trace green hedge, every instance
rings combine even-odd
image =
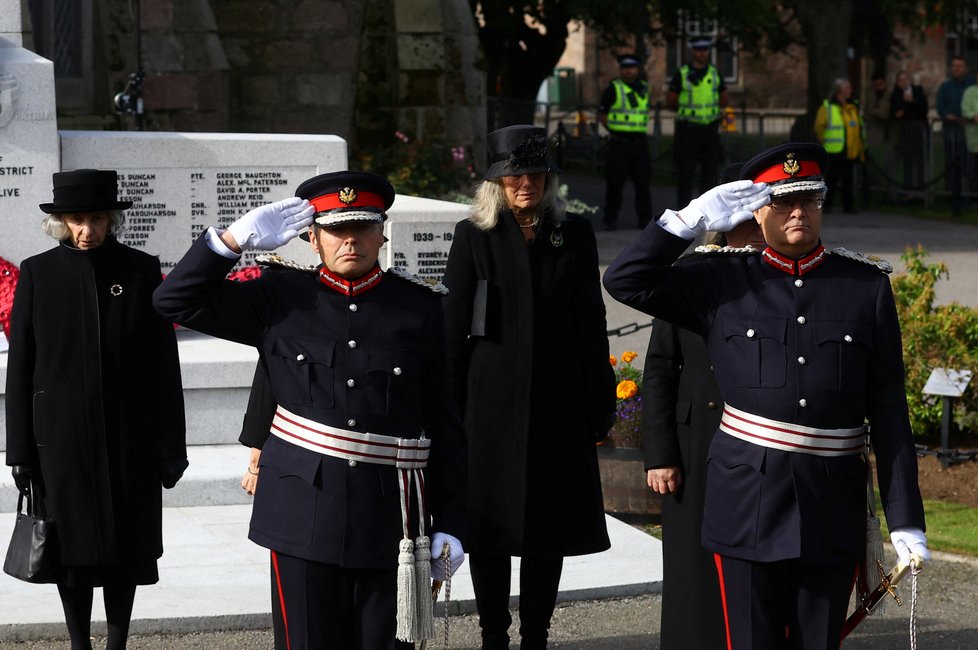
[[[950,275],[943,261],[930,264],[925,261],[928,253],[920,245],[916,249],[908,248],[902,256],[908,271],[891,279],[902,331],[903,349],[907,375],[906,384],[910,416],[915,436],[931,439],[939,437],[941,418],[941,398],[922,394],[922,389],[933,368],[970,369],[978,373],[978,310],[954,302],[944,305],[934,305],[935,292],[934,288],[938,280]],[[972,381],[962,398],[954,400],[954,422],[961,431],[973,434],[978,433],[978,381]]]

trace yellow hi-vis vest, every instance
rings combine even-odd
[[[615,101],[610,108],[607,117],[607,128],[611,131],[626,133],[647,133],[649,101],[648,89],[642,84],[643,93],[637,92],[620,79],[615,79],[612,83],[616,93]]]
[[[823,135],[823,144],[827,153],[834,154],[840,153],[844,150],[845,144],[845,123],[843,119],[841,108],[838,104],[825,100],[822,105],[826,110],[826,126]]]
[[[680,68],[681,82],[681,90],[678,97],[678,119],[688,122],[700,124],[710,124],[719,118],[720,114],[719,94],[720,80],[718,73],[713,65],[709,65],[706,71],[697,84],[693,85],[689,80],[690,65],[684,65]]]

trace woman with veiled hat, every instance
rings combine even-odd
[[[56,525],[62,566],[57,581],[73,650],[91,648],[90,623],[94,587],[103,587],[108,634],[106,648],[125,648],[136,587],[158,582],[157,560],[162,555],[162,487],[172,488],[186,469],[185,425],[179,359],[172,325],[158,316],[151,306],[152,291],[161,281],[159,259],[121,244],[115,236],[131,203],[117,199],[117,172],[85,169],[54,174],[54,202],[39,206],[48,216],[41,225],[60,245],[23,261],[13,304],[6,385],[6,460],[21,491],[31,490]]]
[[[614,376],[610,365],[604,306],[600,292],[596,243],[589,221],[566,213],[558,194],[557,170],[549,158],[545,129],[520,124],[489,133],[490,167],[477,192],[471,215],[457,225],[443,283],[450,289],[445,299],[449,356],[469,442],[468,547],[483,644],[486,649],[508,648],[511,556],[520,556],[520,648],[545,648],[564,557],[598,552],[609,548],[595,447],[613,423],[615,405]]]

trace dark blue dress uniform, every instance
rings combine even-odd
[[[828,252],[820,246],[799,260],[788,259],[769,248],[759,255],[707,255],[672,266],[690,243],[653,224],[610,265],[603,282],[611,295],[621,302],[699,334],[705,339],[725,404],[758,417],[815,429],[859,429],[867,420],[877,461],[878,482],[889,528],[924,528],[924,514],[917,481],[917,466],[906,402],[900,333],[893,295],[886,275],[875,266],[843,251]],[[866,532],[866,464],[860,455],[823,456],[762,446],[727,433],[720,427],[709,449],[702,543],[716,554],[723,593],[731,580],[750,583],[746,598],[725,598],[729,641],[748,638],[766,626],[772,631],[763,647],[785,647],[785,625],[796,643],[809,647],[838,647],[855,566],[864,559]],[[786,587],[807,580],[794,602],[783,602]],[[832,622],[827,630],[813,630],[803,617]],[[771,620],[785,620],[780,629]]]
[[[466,489],[466,442],[448,380],[441,296],[409,279],[376,267],[364,277],[350,281],[327,272],[298,268],[267,268],[258,279],[237,283],[224,279],[236,262],[211,251],[203,237],[196,242],[153,297],[157,310],[183,325],[214,336],[257,347],[269,375],[275,403],[296,415],[336,429],[404,438],[426,437],[432,441],[424,485],[430,524],[425,535],[437,530],[462,539]],[[315,639],[343,633],[351,636],[330,638],[330,647],[393,648],[395,577],[398,543],[403,536],[398,470],[394,467],[322,455],[272,434],[263,446],[249,538],[273,551],[273,564],[289,563],[285,573],[304,573],[311,584],[280,584],[291,648],[322,647]],[[412,502],[412,540],[417,533],[417,502]],[[304,603],[305,612],[289,611],[292,602]]]
[[[706,340],[725,402],[742,410],[774,420],[821,428],[855,428],[868,419],[877,463],[879,485],[889,527],[924,527],[923,509],[917,482],[917,465],[907,413],[901,340],[894,300],[887,277],[874,266],[826,252],[820,263],[803,275],[776,268],[760,255],[710,256],[671,267],[689,243],[653,224],[610,265],[603,282],[612,296],[630,306],[698,333]],[[704,545],[720,555],[759,562],[799,559],[807,563],[856,565],[865,551],[866,505],[866,467],[860,455],[825,457],[766,448],[718,431],[711,446],[708,462],[708,484],[702,538]]]

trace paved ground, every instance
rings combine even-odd
[[[551,647],[572,650],[655,650],[659,647],[658,634],[661,600],[657,594],[639,597],[581,602],[559,605],[553,620]],[[978,647],[978,611],[974,601],[978,579],[978,561],[941,555],[919,576],[917,612],[917,647],[945,650],[973,650]],[[271,632],[265,628],[245,631],[216,632],[132,638],[129,647],[135,650],[209,649],[222,650],[268,649],[272,647]],[[843,650],[897,650],[910,647],[909,618],[911,588],[909,582],[899,588],[905,602],[901,608],[890,603],[882,616],[868,618],[843,645]],[[475,649],[479,647],[477,619],[473,614],[451,619],[448,646],[440,638],[428,644],[429,648]],[[44,650],[63,649],[66,645],[63,639],[25,643],[0,643],[0,650],[31,649]],[[97,639],[95,647],[104,647],[104,639]]]

